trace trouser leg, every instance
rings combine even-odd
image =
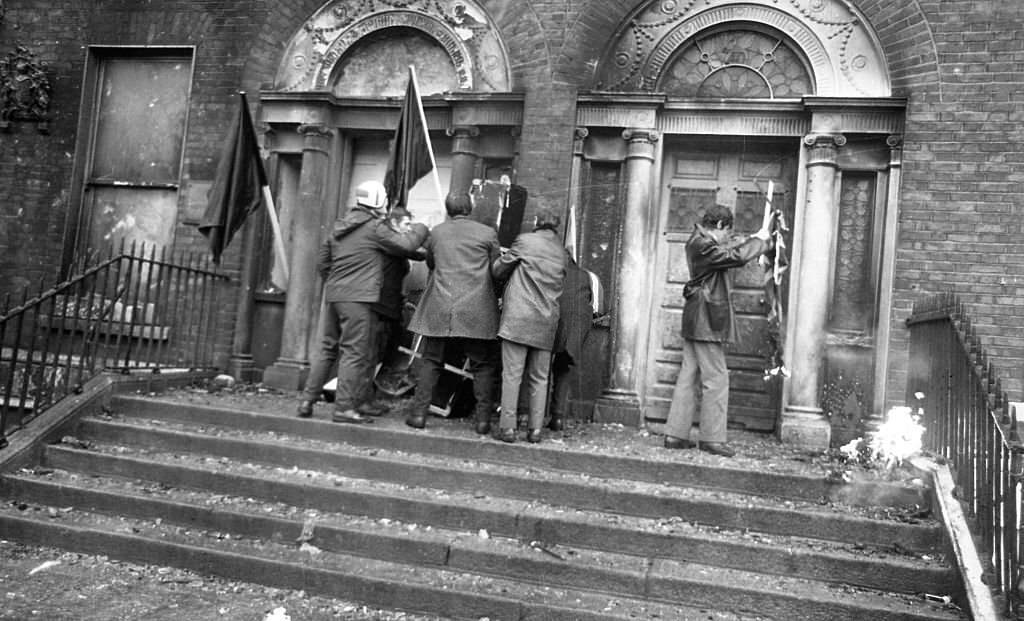
[[[495,342],[490,340],[466,338],[463,343],[464,352],[469,362],[468,370],[473,374],[473,386],[475,402],[475,422],[489,422],[493,409],[493,400],[496,371],[495,357]]]
[[[311,368],[303,392],[303,398],[312,401],[316,401],[321,397],[324,384],[327,382],[329,372],[337,360],[338,356],[339,320],[333,304],[328,303],[323,306],[319,321],[319,326],[321,337],[321,345],[312,362]]]
[[[547,395],[551,358],[551,352],[531,347],[528,351],[526,370],[527,389],[529,404],[529,429],[533,430],[542,429],[547,403]]]
[[[420,358],[418,359],[416,375],[417,379],[416,387],[413,398],[413,414],[427,414],[433,393],[441,372],[445,350],[446,339],[437,337],[424,337],[420,339],[419,350]]]
[[[335,408],[342,411],[356,408],[369,400],[372,394],[371,390],[375,340],[375,315],[370,304],[355,302],[339,302],[334,304],[339,320],[338,386]]]
[[[697,398],[696,392],[699,367],[693,341],[684,338],[682,349],[682,362],[673,393],[665,429],[665,435],[683,439],[689,439],[695,413]]]
[[[551,381],[553,381],[551,411],[552,418],[565,419],[568,413],[569,399],[571,388],[570,378],[572,369],[572,358],[566,352],[561,352],[554,355],[551,368]]]
[[[499,425],[501,429],[517,429],[517,410],[519,393],[526,361],[528,348],[523,345],[506,340],[501,342],[502,360],[502,377],[501,412]]]
[[[695,342],[693,346],[700,369],[702,392],[700,411],[700,438],[702,442],[725,442],[727,438],[727,421],[729,380],[724,349],[720,343]]]

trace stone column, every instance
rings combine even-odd
[[[782,415],[779,432],[783,442],[815,449],[828,449],[831,437],[831,427],[822,410],[819,399],[828,312],[831,275],[827,268],[832,262],[837,206],[834,201],[837,165],[837,149],[846,143],[845,136],[833,134],[812,134],[804,137],[803,142],[808,151],[806,163],[807,189],[802,218],[803,226],[798,232],[801,250],[796,283],[797,294],[791,305],[796,328],[790,336],[793,340],[792,358],[789,362],[791,376],[787,381],[787,404]]]
[[[581,185],[581,179],[584,160],[583,156],[584,144],[589,133],[587,128],[577,127],[574,132],[573,155],[570,173],[569,206],[563,219],[566,243],[567,246],[576,247],[579,242],[579,231],[582,218],[580,207],[582,190]],[[569,240],[567,236],[575,231],[576,239]],[[575,217],[574,227],[569,225],[571,217]],[[576,261],[580,261],[577,248]]]
[[[239,277],[240,284],[236,312],[231,354],[228,364],[228,373],[240,381],[249,383],[258,379],[251,351],[254,304],[253,295],[255,287],[257,250],[255,246],[258,237],[256,229],[258,225],[264,222],[262,214],[258,217],[249,217],[244,225],[244,239],[241,269]],[[268,124],[260,123],[257,127],[261,158],[266,159],[267,151],[264,147],[272,130]],[[261,210],[266,213],[265,207]]]
[[[891,333],[892,298],[899,222],[899,189],[901,181],[903,136],[899,135],[891,135],[886,138],[886,143],[890,150],[888,185],[885,208],[880,275],[878,288],[879,292],[877,329],[875,350],[876,364],[874,379],[875,392],[871,413],[865,425],[869,433],[877,431],[884,419],[889,361],[889,341]]]
[[[477,138],[480,134],[479,127],[462,125],[451,127],[446,131],[447,135],[453,138],[452,145],[452,163],[449,193],[469,193],[474,175],[478,158],[477,149]]]
[[[643,339],[646,326],[645,318],[650,302],[647,286],[650,260],[651,178],[658,132],[651,129],[626,129],[622,135],[628,144],[625,164],[626,202],[623,214],[616,275],[616,297],[613,310],[613,324],[609,384],[595,405],[595,420],[602,422],[618,422],[631,425],[639,425],[641,412],[639,393],[640,372],[644,361]]]
[[[283,390],[296,390],[302,387],[309,370],[309,332],[316,327],[316,321],[310,321],[310,309],[319,308],[319,285],[316,267],[318,250],[321,242],[320,220],[324,205],[329,162],[330,130],[324,125],[302,125],[297,129],[304,137],[299,189],[299,203],[292,221],[293,242],[289,258],[289,279],[283,319],[281,348],[278,360],[265,370],[263,380],[266,385]]]

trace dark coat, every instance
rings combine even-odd
[[[500,338],[531,347],[551,351],[554,344],[559,315],[559,299],[562,293],[566,269],[566,253],[557,233],[547,228],[529,233],[521,234],[516,238],[508,252],[496,259],[492,265],[492,273],[496,279],[508,281],[504,289],[500,328],[498,334]]]
[[[383,255],[382,260],[382,285],[379,301],[372,307],[378,314],[393,320],[401,320],[404,301],[403,282],[410,269],[409,259],[391,255]]]
[[[330,237],[322,244],[319,255],[319,268],[325,282],[324,298],[326,302],[354,302],[375,303],[380,300],[383,277],[383,254],[402,256],[416,256],[416,251],[430,235],[424,224],[414,224],[408,233],[395,232],[368,210],[356,205],[334,223]]]
[[[593,319],[592,293],[589,273],[581,268],[571,257],[567,257],[566,272],[562,294],[559,299],[560,313],[553,352],[557,353],[566,352],[576,363],[582,360],[584,343],[592,327]]]
[[[427,265],[431,270],[424,290],[409,325],[409,331],[429,337],[457,337],[492,340],[496,338],[498,327],[498,315],[497,298],[490,270],[491,262],[501,253],[496,230],[462,215],[434,226],[428,241],[424,246]]]
[[[682,336],[690,340],[723,343],[730,342],[734,337],[734,312],[731,297],[731,283],[728,270],[745,264],[769,249],[769,243],[752,236],[738,245],[720,244],[707,230],[698,225],[685,245],[691,280],[684,289],[685,302],[682,320]],[[720,329],[714,329],[713,324],[721,325]],[[701,279],[700,284],[690,285]]]

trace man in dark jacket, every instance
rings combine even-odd
[[[494,351],[498,325],[497,299],[490,269],[491,262],[501,254],[497,233],[493,228],[470,219],[472,205],[468,194],[459,194],[446,197],[445,206],[449,219],[434,227],[425,248],[427,265],[430,271],[426,285],[409,325],[409,331],[423,336],[419,351],[422,356],[418,369],[413,409],[406,422],[410,427],[421,428],[425,426],[432,394],[444,363],[446,347],[460,347],[469,362],[468,371],[473,374],[476,431],[481,434],[488,434],[492,409],[495,372]]]
[[[669,449],[693,448],[694,444],[689,437],[698,401],[698,380],[700,384],[700,450],[730,458],[736,452],[726,444],[729,381],[724,345],[732,340],[734,334],[733,309],[730,294],[731,287],[728,270],[745,264],[768,250],[770,237],[768,228],[764,227],[739,244],[731,243],[733,216],[729,207],[715,205],[708,209],[685,245],[690,278],[684,289],[685,300],[682,323],[683,357],[666,424],[664,446]]]
[[[364,423],[369,421],[368,416],[380,415],[384,411],[371,405],[373,371],[376,354],[376,321],[373,305],[380,300],[383,276],[382,255],[416,256],[416,251],[428,237],[428,231],[423,224],[413,225],[407,233],[392,231],[382,220],[387,203],[386,193],[380,182],[368,181],[357,187],[356,205],[334,224],[330,237],[320,248],[319,268],[324,279],[324,315],[320,320],[323,339],[321,350],[311,369],[298,411],[299,417],[310,417],[330,368],[336,359],[339,367],[333,422]]]
[[[566,273],[562,294],[559,299],[559,317],[555,340],[551,371],[552,390],[551,417],[548,426],[553,431],[562,430],[565,417],[568,412],[572,370],[582,359],[584,345],[593,323],[593,304],[590,275],[577,264],[566,251]]]
[[[403,290],[403,283],[410,270],[409,256],[385,253],[382,257],[382,282],[380,298],[373,306],[377,319],[376,351],[375,364],[387,364],[390,357],[394,355],[400,344],[403,331],[403,313],[405,301]],[[412,223],[410,212],[403,207],[398,206],[391,209],[385,221],[390,230],[397,233],[405,234],[410,232]],[[418,260],[423,256],[416,256]]]
[[[526,377],[529,406],[528,441],[540,442],[546,403],[551,356],[560,312],[559,302],[565,277],[566,253],[557,232],[560,221],[559,215],[548,209],[539,209],[533,232],[518,235],[508,252],[493,261],[492,274],[498,280],[508,279],[503,293],[501,319],[498,335],[502,340],[502,386],[500,428],[500,440],[513,443],[516,438],[518,396],[522,382]]]

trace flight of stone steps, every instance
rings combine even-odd
[[[910,520],[887,519],[885,509],[823,503],[821,478],[729,466],[673,460],[659,449],[655,459],[560,447],[551,442],[506,444],[474,435],[469,427],[433,425],[425,431],[410,430],[394,415],[362,427],[294,418],[290,412],[265,413],[140,396],[117,396],[106,413],[83,418],[64,434],[63,442],[46,447],[40,464],[0,478],[0,537],[133,561],[175,566],[230,578],[358,601],[370,605],[457,619],[619,620],[634,619],[922,620],[967,618],[940,596],[959,592],[956,574],[945,555],[941,525],[926,517]]]

